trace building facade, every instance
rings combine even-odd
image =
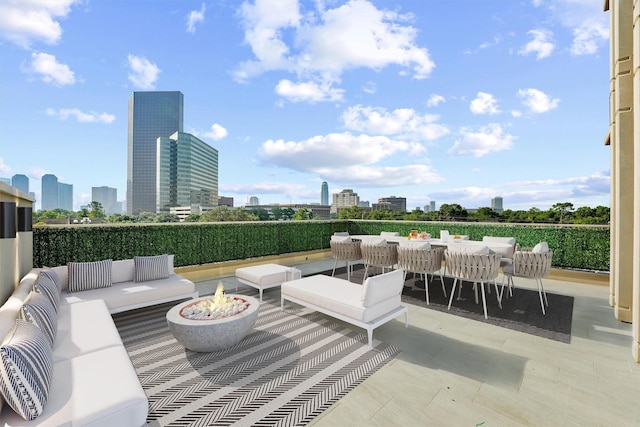
[[[58,182],[58,208],[69,211],[73,211],[73,185],[64,183]]]
[[[495,197],[491,199],[491,208],[494,212],[499,213],[503,212],[503,198],[501,197]]]
[[[343,208],[347,208],[355,206],[359,206],[360,199],[357,193],[354,193],[352,189],[345,189],[338,193],[332,193],[332,203],[330,209],[330,214],[336,214]]]
[[[156,173],[157,179],[156,196],[157,204],[155,210],[157,212],[169,213],[172,207],[185,207],[190,206],[213,207],[218,205],[218,151],[191,134],[180,132],[176,132],[170,136],[157,138],[157,152]]]
[[[633,345],[632,352],[635,361],[640,363],[640,264],[638,260],[640,256],[640,53],[640,3],[636,0],[604,0],[604,10],[610,14],[610,64],[609,129],[604,143],[610,147],[611,171],[611,202],[610,249],[611,253],[610,270],[610,300],[616,319],[632,324]]]
[[[58,179],[56,175],[50,174],[44,174],[41,179],[41,209],[46,211],[47,210],[53,210],[58,208]]]
[[[403,212],[406,212],[406,198],[402,197],[391,196],[389,197],[378,198],[378,205],[382,207],[378,209],[384,209]],[[372,209],[376,210],[375,203]]]
[[[321,189],[321,199],[320,203],[323,205],[329,205],[329,195],[328,186],[327,182],[322,182]]]
[[[259,198],[255,196],[251,196],[248,201],[247,205],[250,206],[256,206],[260,205]]]
[[[110,215],[122,213],[121,205],[117,200],[117,189],[106,186],[102,186],[100,187],[92,187],[92,196],[91,201],[95,201],[100,203],[102,205],[104,212],[107,216]]]
[[[26,175],[20,174],[14,174],[11,180],[11,185],[21,191],[27,194],[29,194],[29,179]]]
[[[127,174],[127,192],[126,205],[128,214],[137,214],[141,212],[156,212],[157,202],[157,138],[162,137],[168,137],[174,133],[183,131],[183,94],[177,90],[168,92],[134,92],[129,99],[128,110],[128,151]]]

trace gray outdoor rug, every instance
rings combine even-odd
[[[281,312],[279,305],[263,301],[253,332],[237,345],[225,350],[209,353],[199,353],[184,349],[173,337],[167,326],[165,314],[175,303],[166,304],[117,314],[113,317],[143,387],[149,399],[148,424],[154,426],[296,426],[305,425],[401,352],[398,348],[374,340],[374,350],[368,349],[366,331],[349,328],[315,312],[289,305]]]
[[[546,310],[546,315],[542,315],[538,292],[527,289],[518,288],[518,280],[527,280],[515,278],[516,288],[512,297],[503,297],[501,310],[498,305],[493,284],[491,286],[491,293],[486,293],[488,319],[484,318],[481,296],[479,296],[480,303],[476,305],[472,284],[468,282],[463,282],[461,299],[454,298],[451,309],[447,310],[449,300],[443,294],[439,276],[435,276],[429,285],[430,304],[426,305],[425,292],[425,283],[417,274],[414,279],[413,273],[408,273],[402,295],[402,302],[413,304],[510,329],[570,344],[574,298],[570,296],[555,294],[547,292],[548,306]],[[352,282],[362,283],[364,272],[363,265],[357,264],[351,278]],[[448,296],[452,288],[453,278],[444,276],[445,289]],[[346,267],[336,269],[336,277],[346,278]],[[331,269],[320,274],[331,275]],[[485,283],[485,290],[489,287]],[[379,274],[379,268],[375,273]]]

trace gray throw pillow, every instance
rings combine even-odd
[[[134,257],[134,278],[135,282],[141,282],[165,278],[169,277],[168,254],[163,255],[143,257],[138,256]]]
[[[68,262],[69,281],[68,288],[69,292],[75,292],[110,287],[112,284],[112,260],[108,259],[103,261],[91,262]]]

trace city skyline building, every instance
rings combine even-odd
[[[14,174],[11,180],[11,185],[14,187],[27,194],[29,194],[29,179],[26,175],[22,174]]]
[[[341,209],[355,206],[359,206],[360,199],[357,193],[354,193],[352,189],[343,189],[341,192],[332,194],[332,202],[330,210],[330,214],[337,214]]]
[[[73,185],[60,182],[58,182],[58,208],[69,211],[73,211]]]
[[[499,213],[503,212],[503,198],[498,196],[491,199],[491,208],[494,212]]]
[[[326,181],[322,182],[321,189],[321,204],[324,205],[329,205],[329,198],[328,185]]]
[[[172,207],[185,207],[190,206],[213,207],[218,205],[218,151],[206,143],[191,134],[182,132],[176,132],[170,136],[157,138],[157,169],[156,212],[162,212],[169,213]]]
[[[250,206],[256,206],[260,205],[259,198],[255,196],[250,196],[247,205]]]
[[[92,187],[92,197],[91,201],[97,202],[101,204],[105,214],[108,216],[110,215],[122,213],[121,205],[117,200],[117,190],[118,189],[106,186],[102,186],[100,187]]]
[[[383,197],[378,199],[378,205],[385,206],[383,209],[388,209],[394,211],[406,212],[406,197],[401,197],[391,196],[389,197]],[[373,210],[377,209],[376,208],[374,203]]]
[[[165,91],[163,92],[133,92],[128,103],[128,142],[127,165],[127,190],[126,205],[128,214],[137,214],[141,212],[156,212],[157,205],[157,138],[162,137],[168,137],[174,133],[183,131],[184,97],[180,91]]]
[[[58,179],[56,175],[50,174],[44,174],[41,179],[41,210],[53,210],[58,208]]]

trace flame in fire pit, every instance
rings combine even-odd
[[[182,309],[180,313],[185,318],[197,320],[202,320],[221,319],[235,315],[245,310],[250,305],[247,300],[237,297],[232,298],[225,295],[223,283],[219,283],[215,293],[212,297],[203,299],[193,304],[187,306]]]

